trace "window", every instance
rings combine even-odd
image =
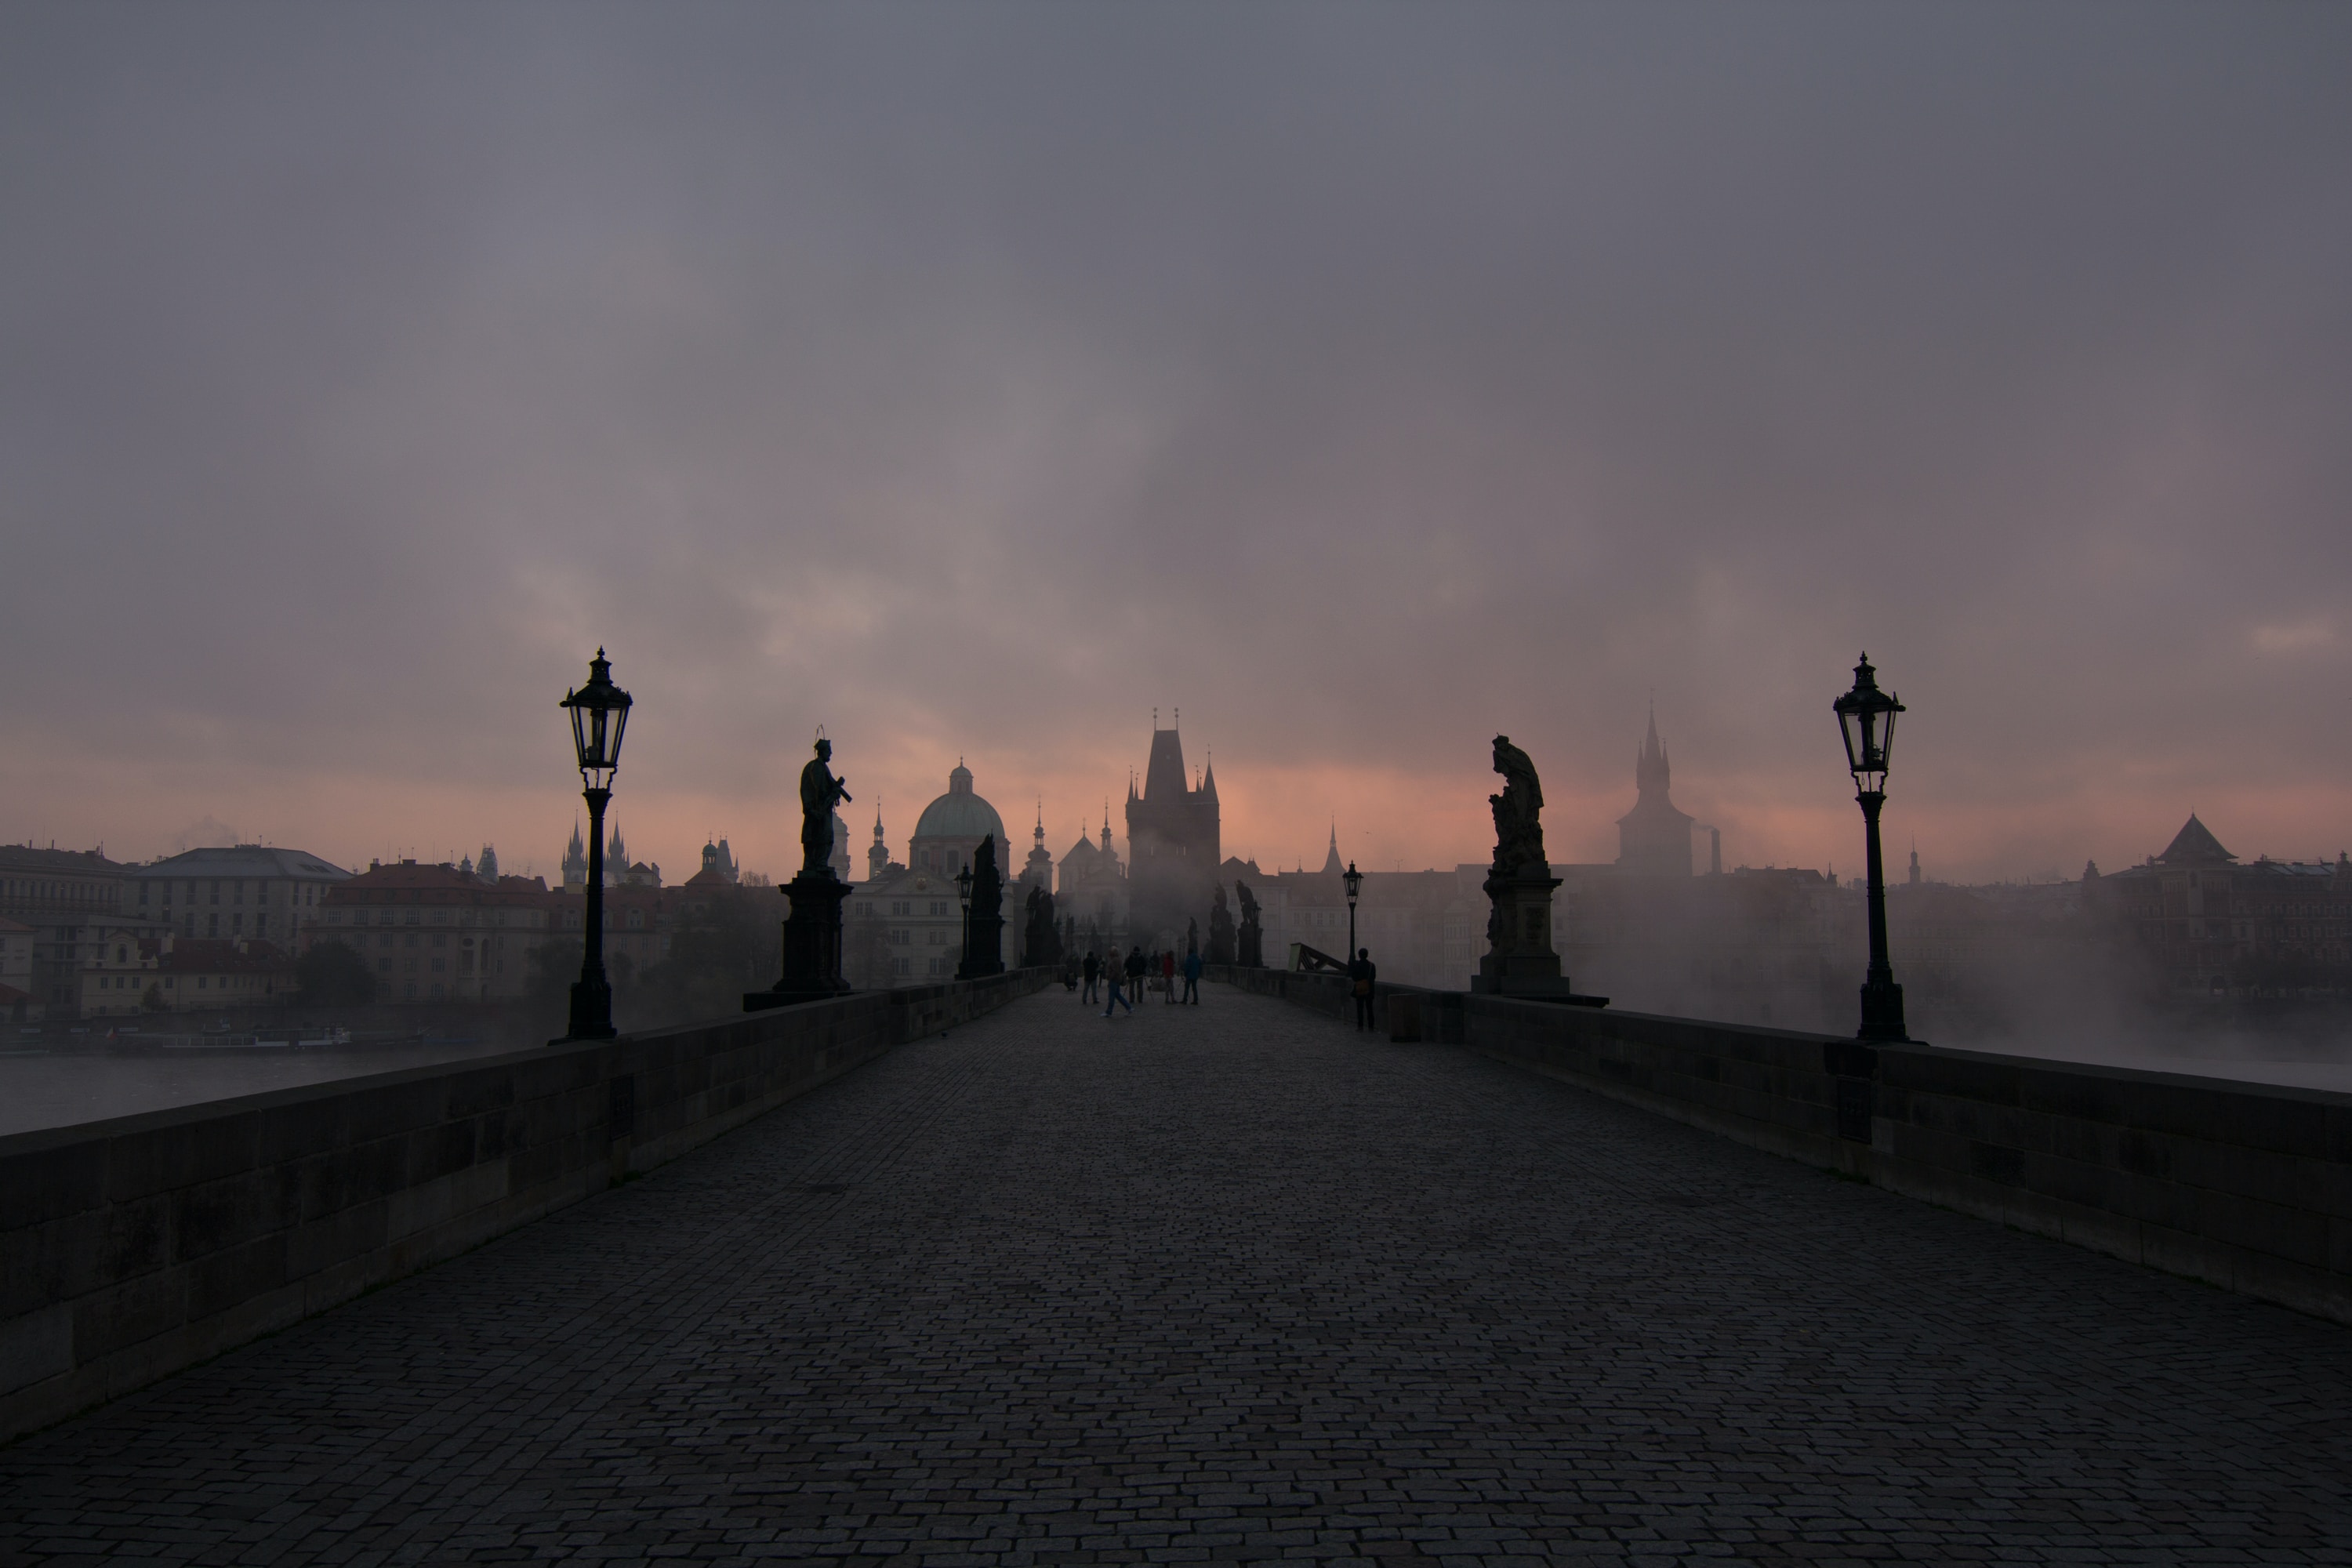
[[[436,932],[432,938],[431,945],[436,948],[446,947],[446,937],[445,933]]]
[[[268,929],[268,914],[265,913],[257,914],[255,931],[257,936],[266,935]]]
[[[241,906],[244,902],[246,883],[241,879],[233,883],[232,891],[232,901]]]
[[[220,901],[220,884],[216,879],[209,883],[209,902],[216,906]]]
[[[413,925],[419,923],[420,913],[418,910],[412,908],[406,911],[405,923]]]
[[[389,932],[378,934],[378,944],[380,948],[388,948],[394,945],[394,938]]]
[[[234,913],[232,917],[231,929],[233,934],[241,934],[243,927],[243,913]]]
[[[405,937],[405,946],[414,948],[419,945],[419,938],[416,932],[408,932]]]
[[[446,972],[446,958],[437,955],[432,958],[430,965],[432,972],[437,973]]]
[[[379,958],[378,963],[379,973],[389,973],[392,968],[392,961],[388,958]]]
[[[217,912],[213,912],[207,916],[207,936],[213,938],[217,938],[219,934],[219,916]]]

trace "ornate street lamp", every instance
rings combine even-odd
[[[1893,980],[1887,945],[1880,820],[1895,716],[1906,710],[1896,698],[1879,689],[1865,653],[1856,667],[1854,687],[1833,703],[1865,823],[1869,964],[1861,992],[1862,1018],[1858,1038],[1873,1041],[1906,1040],[1901,987]]]
[[[590,820],[583,957],[581,976],[572,988],[570,1026],[564,1040],[609,1039],[617,1033],[611,1021],[611,992],[603,959],[603,820],[633,699],[610,680],[608,661],[600,647],[586,684],[568,694],[559,706],[569,710]]]
[[[954,879],[958,887],[961,915],[962,945],[958,963],[959,976],[969,971],[971,941],[971,891],[975,878],[970,866],[967,862],[961,869]]]
[[[1349,936],[1346,957],[1352,964],[1357,955],[1356,910],[1363,878],[1351,860],[1342,877],[1349,916]]]

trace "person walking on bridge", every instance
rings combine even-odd
[[[1139,943],[1128,954],[1123,967],[1129,995],[1145,994],[1145,983],[1148,967],[1147,956]]]
[[[1097,1000],[1097,981],[1103,967],[1099,956],[1090,949],[1085,956],[1082,967],[1084,984],[1083,1002],[1089,1005]]]
[[[1370,959],[1368,948],[1360,948],[1356,956],[1347,966],[1355,1005],[1356,1026],[1360,1032],[1373,1027],[1372,1014],[1377,967]]]
[[[1182,963],[1184,984],[1182,1000],[1188,1005],[1199,1005],[1198,983],[1202,968],[1202,962],[1196,949],[1187,952]]]
[[[1112,1016],[1114,1006],[1126,1006],[1130,1016],[1134,1011],[1132,1004],[1122,993],[1121,984],[1122,974],[1119,951],[1114,945],[1102,972],[1106,985],[1106,1003],[1103,1015],[1106,1018]]]
[[[1175,982],[1176,967],[1176,958],[1172,948],[1162,952],[1160,965],[1164,1004],[1172,1005],[1178,1002],[1178,991]]]

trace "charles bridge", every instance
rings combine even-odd
[[[1339,978],[1220,968],[1197,1008],[1148,1004],[1108,1022],[1037,972],[785,1006],[728,1020],[0,1139],[0,1562],[379,1563],[581,1558],[965,1563],[1654,1559],[2352,1562],[2352,1097],[1688,1022],[1499,996],[1381,988],[1379,1032],[1348,1028]]]

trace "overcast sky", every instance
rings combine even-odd
[[[637,701],[615,806],[633,852],[683,876],[708,832],[778,874],[795,853],[792,781],[822,722],[854,793],[859,864],[877,795],[895,850],[961,754],[1024,848],[1038,798],[1057,856],[1144,763],[1155,705],[1218,770],[1228,850],[1315,863],[1336,820],[1344,852],[1381,869],[1484,858],[1488,738],[1507,731],[1543,771],[1555,859],[1610,858],[1653,699],[1684,808],[1722,827],[1727,863],[1860,866],[1860,827],[1828,708],[1864,647],[1906,701],[1886,823],[1954,880],[2111,868],[2160,849],[2192,806],[2239,855],[2335,856],[2352,831],[2352,8],[2339,5],[940,6],[16,5],[0,26],[0,837],[152,857],[209,821],[343,860],[478,850],[552,872],[578,803],[556,701],[601,642]]]

